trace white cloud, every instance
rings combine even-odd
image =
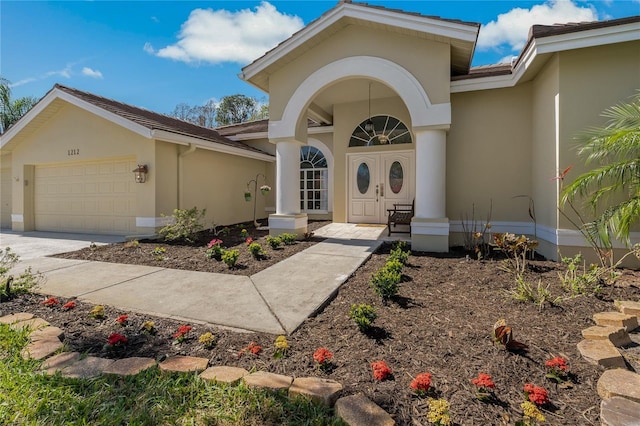
[[[520,51],[526,42],[530,27],[535,24],[548,25],[561,23],[594,21],[598,20],[597,10],[590,7],[580,7],[571,0],[551,0],[542,4],[534,5],[529,9],[515,8],[506,13],[499,15],[497,19],[482,26],[479,34],[477,47],[482,50],[499,49],[506,45],[511,51]]]
[[[103,79],[103,76],[101,72],[97,70],[94,70],[88,67],[83,67],[82,72],[83,75],[94,78],[99,79]]]
[[[517,58],[517,56],[513,55],[507,55],[499,60],[497,63],[498,64],[511,64],[513,60]]]
[[[148,53],[151,54],[155,54],[155,50],[151,44],[152,43],[146,42],[143,47],[143,50]]]
[[[251,62],[303,27],[304,23],[301,18],[281,13],[274,6],[267,2],[263,2],[253,10],[248,9],[232,12],[226,10],[198,9],[193,10],[187,20],[182,26],[176,43],[160,49],[156,51],[149,42],[145,44],[144,51],[161,57],[189,63],[203,61],[212,63],[233,62],[244,64]]]

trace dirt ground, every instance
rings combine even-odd
[[[506,425],[522,419],[523,385],[529,383],[546,387],[550,401],[543,411],[549,425],[599,425],[599,398],[596,391],[596,383],[602,371],[581,358],[575,345],[582,339],[580,331],[592,325],[592,314],[613,309],[613,300],[640,300],[640,272],[626,270],[613,287],[607,287],[599,295],[570,298],[560,285],[558,273],[564,271],[563,265],[543,260],[531,261],[525,277],[528,282],[548,286],[553,298],[562,297],[556,304],[546,304],[541,308],[531,303],[517,302],[507,294],[516,285],[513,274],[503,271],[502,260],[468,260],[461,251],[443,255],[414,253],[404,269],[399,295],[385,303],[370,288],[370,275],[385,264],[390,248],[386,244],[344,284],[333,301],[315,317],[309,319],[294,333],[287,337],[290,348],[284,358],[275,359],[274,334],[242,333],[194,324],[185,341],[176,345],[173,335],[183,323],[128,312],[106,306],[104,320],[90,317],[92,305],[81,302],[72,310],[41,306],[43,296],[29,295],[0,304],[0,315],[27,310],[64,329],[67,349],[110,357],[146,356],[160,359],[177,354],[207,357],[212,365],[230,365],[296,376],[321,376],[343,383],[345,395],[362,392],[391,414],[399,425],[428,425],[426,399],[416,396],[410,388],[411,380],[419,373],[428,372],[433,375],[431,397],[446,398],[450,403],[453,422],[459,425]],[[493,324],[502,317],[513,330],[513,338],[528,345],[526,352],[510,352],[495,345],[492,336]],[[545,377],[545,361],[556,356],[564,356],[570,363],[570,386],[558,386]],[[370,333],[362,333],[348,316],[351,304],[372,304],[378,316]],[[494,401],[486,402],[477,401],[471,380],[481,372],[490,374],[496,384]],[[329,369],[319,371],[311,355],[320,347],[325,347],[335,356]],[[383,359],[393,371],[392,379],[380,382],[373,379],[371,363]],[[128,345],[116,350],[104,349],[108,336],[116,331],[129,339]],[[197,339],[207,331],[216,337],[216,344],[208,350]],[[156,334],[141,332],[143,321],[154,320]],[[263,348],[258,355],[242,350],[254,341]],[[133,256],[107,257],[111,261],[132,263]],[[114,320],[122,314],[130,315],[124,327]],[[114,247],[87,253],[112,252]],[[183,269],[199,264],[185,261]],[[174,248],[167,245],[167,257]]]

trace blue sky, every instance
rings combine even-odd
[[[14,97],[29,96],[42,97],[56,82],[162,113],[170,113],[179,102],[197,106],[230,94],[241,93],[261,99],[266,95],[237,78],[242,67],[288,36],[336,5],[336,1],[53,1],[0,1],[0,75],[11,81]],[[576,0],[522,1],[427,1],[371,0],[367,3],[430,15],[481,23],[482,27],[473,65],[494,64],[519,53],[532,23],[545,24],[610,19],[640,14],[640,0],[580,1]]]

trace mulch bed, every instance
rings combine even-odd
[[[59,254],[52,257],[139,265],[208,272],[250,276],[310,247],[323,239],[312,236],[293,245],[282,245],[276,249],[271,248],[266,241],[269,231],[256,229],[252,222],[238,224],[223,228],[218,228],[217,236],[212,230],[206,230],[199,233],[191,244],[184,241],[165,242],[161,240],[142,239],[138,241],[89,247],[77,251]],[[236,266],[230,269],[222,260],[210,259],[205,255],[208,243],[215,238],[223,241],[222,246],[227,249],[239,249],[239,256]],[[240,235],[244,228],[250,237],[262,246],[266,254],[261,260],[256,261],[248,250],[246,242],[247,237]],[[310,221],[308,225],[309,233],[317,229],[330,223],[329,221]]]
[[[522,419],[523,384],[530,383],[547,388],[551,403],[545,407],[546,425],[599,425],[599,399],[595,385],[602,371],[581,358],[575,345],[582,339],[580,331],[592,325],[591,317],[595,312],[613,310],[613,299],[640,300],[640,273],[627,270],[614,287],[607,287],[598,297],[586,296],[565,299],[556,305],[546,305],[541,309],[533,304],[516,302],[507,293],[515,284],[514,276],[501,268],[501,260],[468,260],[462,252],[445,255],[413,254],[405,268],[399,296],[384,304],[369,286],[371,274],[385,264],[390,246],[384,246],[342,286],[333,301],[315,317],[308,319],[288,340],[290,347],[286,358],[274,359],[274,334],[236,332],[195,324],[186,341],[174,345],[172,336],[182,323],[105,307],[106,319],[97,320],[89,316],[92,305],[80,301],[75,309],[69,311],[41,306],[42,296],[28,295],[0,304],[0,315],[27,310],[64,329],[68,350],[93,353],[109,357],[148,356],[159,360],[177,354],[207,357],[212,365],[230,365],[296,376],[318,376],[337,380],[344,385],[344,395],[361,392],[392,414],[399,425],[428,425],[426,399],[415,396],[409,386],[413,377],[422,372],[433,374],[431,396],[445,398],[450,402],[452,419],[458,425],[507,425]],[[563,266],[550,261],[536,260],[531,262],[525,277],[536,286],[539,280],[555,296],[565,295],[558,278]],[[515,339],[528,345],[528,350],[520,353],[509,352],[495,345],[492,336],[493,324],[502,317],[513,328]],[[565,356],[570,362],[571,387],[560,387],[545,378],[545,361],[555,356]],[[348,315],[350,307],[354,302],[374,305],[378,315],[371,332],[362,334]],[[490,374],[496,384],[495,400],[488,402],[477,401],[471,380],[481,372]],[[317,369],[311,354],[319,347],[327,347],[334,355],[333,366],[325,372]],[[377,382],[372,378],[371,363],[382,359],[394,370],[391,380]],[[108,352],[104,347],[109,333],[122,332],[130,341],[123,349]],[[205,349],[197,338],[208,330],[218,338],[215,348]],[[154,320],[157,331],[155,335],[140,333],[140,327],[145,320]],[[247,352],[237,355],[253,341],[264,347],[258,356]],[[113,321],[121,314],[129,314],[129,324],[123,327]],[[111,261],[124,261],[114,256]]]

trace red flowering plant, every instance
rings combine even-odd
[[[417,375],[411,382],[410,386],[415,392],[419,396],[425,396],[427,393],[431,385],[432,375],[429,373],[425,372]]]
[[[545,405],[549,402],[547,390],[542,387],[536,386],[532,384],[528,383],[524,385],[524,392],[529,401],[539,406]]]
[[[472,384],[476,385],[476,398],[481,401],[486,401],[491,400],[494,396],[493,391],[495,388],[495,384],[492,379],[491,375],[484,373],[479,373],[476,378],[472,379]]]
[[[178,328],[178,330],[173,336],[175,340],[174,344],[175,343],[181,343],[188,338],[188,334],[192,329],[192,327],[188,325],[183,325]]]
[[[53,307],[59,305],[60,303],[58,299],[54,297],[50,297],[41,302],[42,305],[49,307]]]
[[[373,371],[373,375],[376,380],[380,381],[384,381],[392,375],[392,371],[384,361],[378,361],[371,364]]]
[[[108,338],[107,345],[108,348],[112,349],[117,347],[124,346],[128,341],[128,339],[124,336],[120,334],[116,333],[112,333]]]
[[[547,368],[547,372],[546,377],[557,382],[557,383],[561,383],[567,380],[567,375],[569,370],[569,366],[566,359],[562,357],[558,356],[553,358],[546,361],[545,365]]]
[[[247,239],[246,237],[246,245],[248,246],[252,244],[254,240],[253,239],[252,237],[248,237]]]
[[[126,326],[128,322],[128,315],[124,314],[115,319],[115,323],[116,322],[122,326]]]
[[[327,349],[323,347],[316,349],[313,355],[313,359],[315,360],[318,365],[318,369],[322,370],[326,370],[330,367],[332,358],[333,358],[333,354]]]
[[[214,258],[220,260],[223,253],[224,253],[224,249],[222,246],[222,240],[215,238],[208,243],[206,253],[205,251],[206,256],[210,259]]]
[[[238,358],[240,358],[245,354],[243,353],[249,352],[254,355],[259,355],[262,350],[262,346],[258,345],[255,341],[252,341],[248,346],[240,350],[238,354]]]
[[[62,308],[62,309],[66,311],[67,310],[75,309],[76,305],[75,301],[69,301],[63,305]]]

